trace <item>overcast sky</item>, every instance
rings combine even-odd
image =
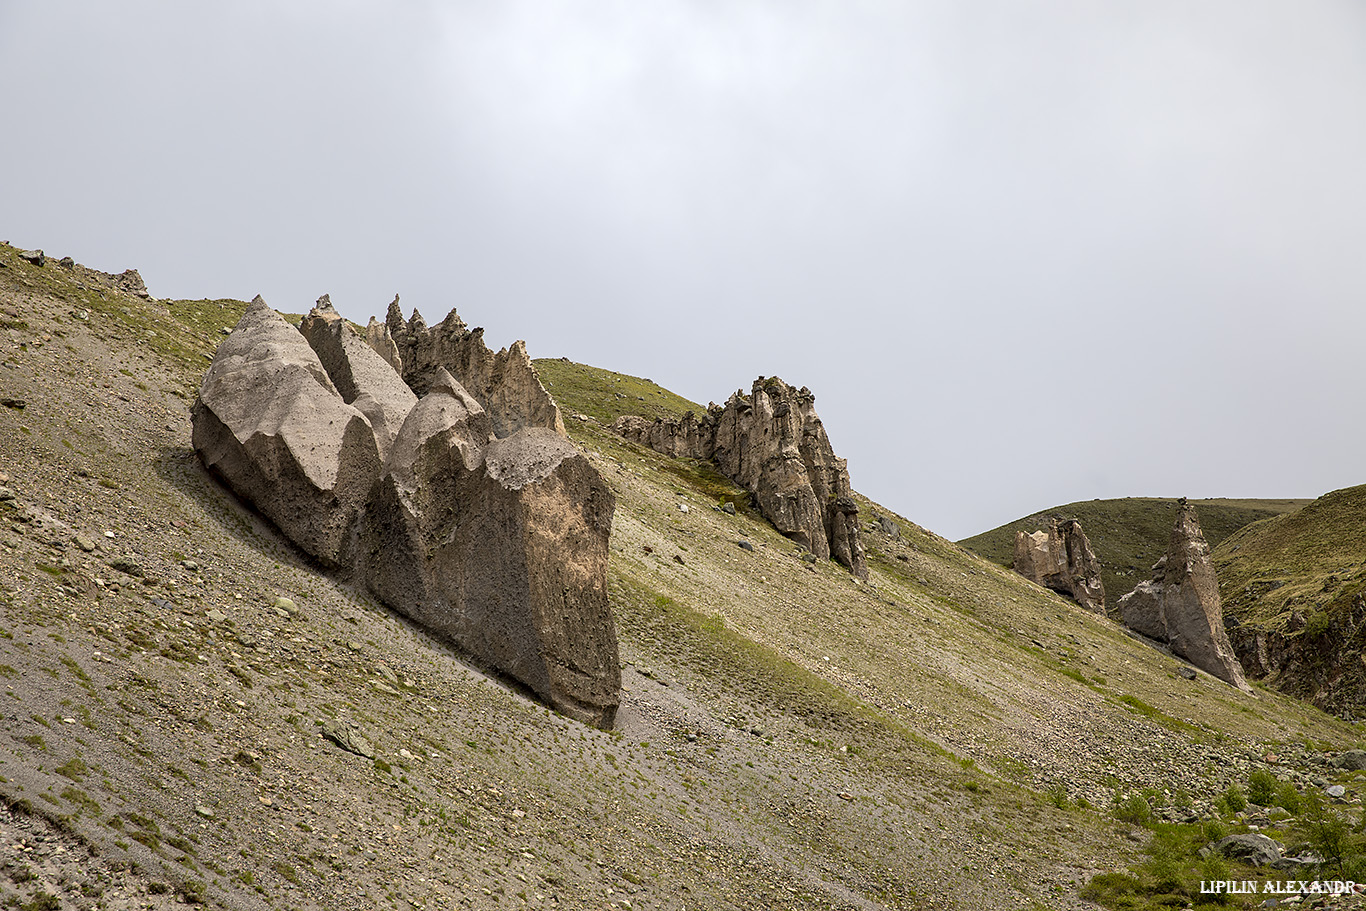
[[[534,357],[562,357],[647,377],[704,404],[768,374],[808,387],[857,489],[946,537],[960,538],[1049,506],[1101,496],[1309,497],[1366,480],[1366,4],[1309,0],[955,0],[872,3],[789,0],[222,3],[1,1],[0,238],[111,271],[137,267],[156,297],[263,297],[279,310],[304,311],[324,291],[353,320],[382,313],[395,292],[434,322],[454,306],[497,347],[524,337]]]

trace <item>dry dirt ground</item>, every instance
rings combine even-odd
[[[1356,730],[1272,693],[1241,694],[1204,675],[1181,678],[1176,660],[898,517],[903,538],[869,533],[872,580],[862,586],[833,563],[811,564],[755,515],[720,512],[705,474],[618,440],[593,418],[568,424],[619,496],[610,571],[626,686],[617,731],[600,732],[556,715],[479,672],[446,646],[341,581],[322,574],[202,470],[190,447],[189,404],[214,346],[242,304],[151,300],[117,291],[98,272],[27,261],[0,244],[0,859],[0,908],[164,908],[196,902],[222,908],[1082,908],[1078,885],[1138,858],[1143,836],[1107,815],[1113,795],[1142,787],[1163,794],[1172,819],[1197,812],[1254,764],[1301,777],[1303,755],[1358,744]]]

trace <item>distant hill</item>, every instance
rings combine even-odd
[[[1177,511],[1176,498],[1126,498],[1077,502],[1044,510],[958,542],[963,546],[985,558],[1008,568],[1012,564],[1015,533],[1020,530],[1031,532],[1046,527],[1051,516],[1078,519],[1100,563],[1109,607],[1149,576],[1149,571],[1166,549]],[[1216,499],[1194,500],[1203,532],[1212,547],[1250,523],[1295,511],[1311,501],[1286,499]]]

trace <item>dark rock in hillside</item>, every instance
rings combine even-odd
[[[776,377],[760,378],[754,382],[749,397],[737,390],[723,407],[712,404],[702,419],[689,411],[681,419],[648,421],[638,416],[622,416],[612,428],[623,436],[672,457],[714,460],[721,472],[753,495],[756,508],[778,531],[810,550],[817,558],[834,558],[861,579],[869,574],[859,532],[858,507],[852,496],[846,461],[836,456],[814,407],[814,395],[804,387],[797,391]]]
[[[1351,771],[1366,770],[1366,750],[1354,749],[1345,751],[1331,759],[1330,763],[1333,767]]]
[[[348,569],[387,604],[456,644],[478,663],[518,682],[552,707],[589,723],[612,726],[621,689],[617,642],[607,595],[608,540],[614,508],[614,496],[587,459],[555,427],[520,425],[502,437],[489,409],[439,364],[423,374],[428,391],[419,401],[387,360],[341,319],[325,296],[297,331],[257,298],[213,359],[194,409],[194,443],[205,463],[306,551],[333,567]],[[519,411],[514,402],[535,402],[539,381],[516,366],[518,345],[500,368],[478,375],[489,384],[511,375],[514,387],[488,393],[503,407],[504,430],[517,425]],[[418,344],[409,349],[426,358],[427,349]]]
[[[1212,853],[1217,853],[1229,858],[1238,859],[1252,866],[1273,866],[1282,858],[1282,846],[1270,837],[1257,833],[1243,833],[1227,836],[1206,846],[1199,851],[1202,857]]]
[[[417,402],[417,398],[390,364],[353,330],[333,307],[327,295],[323,295],[301,324],[300,331],[314,350],[345,402],[354,406],[367,417],[374,432],[381,459],[385,458],[406,416]]]
[[[599,726],[611,726],[618,705],[620,683],[615,632],[605,582],[614,498],[599,475],[567,439],[546,428],[524,428],[508,438],[490,440],[492,424],[485,410],[443,369],[439,369],[398,436],[362,531],[363,573],[380,599],[459,645],[493,669],[512,676],[562,713]]]
[[[1036,583],[1070,598],[1086,609],[1101,614],[1105,613],[1105,592],[1100,572],[1100,566],[1078,521],[1071,519],[1062,521],[1050,520],[1049,528],[1030,534],[1023,531],[1016,532],[1013,567],[1015,571]]]
[[[113,285],[119,290],[146,299],[151,297],[139,272],[134,269],[128,269],[121,273],[111,277]]]
[[[1141,583],[1118,602],[1125,626],[1148,637],[1168,644],[1173,652],[1213,675],[1239,688],[1248,689],[1244,675],[1224,626],[1217,580],[1210,558],[1210,549],[1201,532],[1194,507],[1182,503],[1171,536],[1168,551],[1153,568],[1153,580]]]
[[[192,411],[193,442],[205,465],[311,555],[333,568],[348,563],[351,533],[381,468],[380,456],[371,424],[361,411],[345,402],[306,339],[258,296],[220,347],[207,372]]]

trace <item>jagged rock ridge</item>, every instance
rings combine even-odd
[[[785,535],[806,547],[818,558],[833,558],[860,578],[867,578],[868,570],[860,535],[857,503],[853,500],[846,460],[837,458],[814,406],[815,396],[805,387],[795,389],[776,377],[756,379],[748,396],[738,389],[722,407],[712,403],[701,418],[690,411],[677,420],[647,419],[630,415],[619,418],[612,428],[625,437],[674,458],[713,459],[722,473],[750,492],[760,513]]]
[[[404,321],[397,296],[390,305],[383,325],[372,318],[364,338],[397,370],[410,388],[419,396],[427,394],[439,369],[445,369],[485,407],[497,437],[508,437],[524,427],[543,427],[565,436],[565,428],[558,406],[541,383],[522,340],[495,353],[483,341],[483,328],[470,329],[453,309],[442,322],[430,328],[417,309]]]
[[[1049,527],[1031,534],[1022,530],[1016,532],[1013,565],[1014,570],[1034,582],[1070,598],[1086,609],[1105,614],[1105,592],[1100,573],[1100,565],[1078,521],[1074,519],[1062,520],[1055,518],[1050,520]]]
[[[1247,689],[1243,671],[1225,630],[1218,584],[1208,545],[1201,531],[1195,509],[1182,500],[1167,552],[1154,566],[1152,580],[1143,582],[1120,600],[1118,606],[1126,626],[1143,635],[1169,645],[1173,652],[1213,675],[1239,688]]]
[[[348,572],[390,606],[450,640],[482,664],[519,682],[547,704],[573,717],[608,728],[614,722],[620,687],[617,641],[607,596],[606,573],[614,497],[592,465],[563,434],[554,402],[540,385],[521,344],[492,356],[477,333],[460,333],[454,312],[432,333],[404,326],[404,348],[424,382],[420,399],[371,337],[363,338],[341,319],[324,295],[297,331],[258,296],[214,357],[193,409],[194,444],[205,464],[303,549],[331,568]],[[469,391],[438,358],[446,354],[479,385],[487,399]]]

